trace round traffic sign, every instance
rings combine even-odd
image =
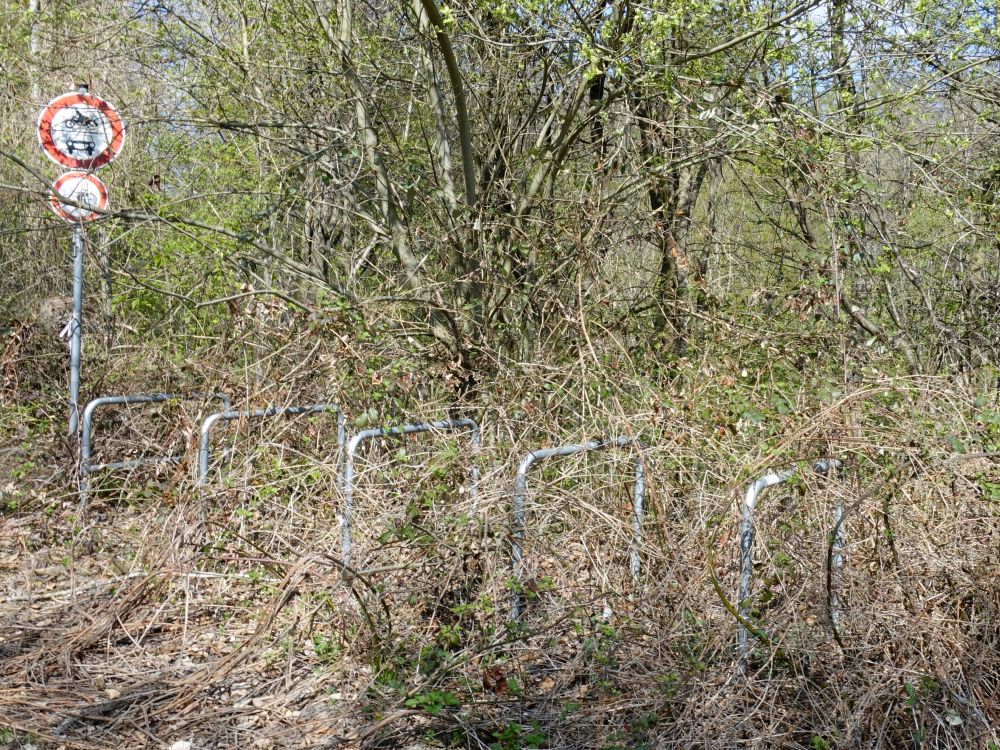
[[[41,112],[38,123],[38,136],[44,151],[55,163],[74,169],[96,169],[105,165],[117,156],[124,144],[124,123],[116,110],[110,103],[94,95],[71,92],[60,96],[50,102]]]
[[[100,214],[92,209],[103,211],[108,207],[108,191],[103,182],[94,175],[84,172],[75,171],[63,174],[53,183],[50,204],[54,212],[66,221],[73,223],[87,222],[99,218]],[[60,197],[74,202],[81,205],[61,202]]]

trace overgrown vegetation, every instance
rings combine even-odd
[[[0,747],[192,747],[745,748],[994,748],[1000,745],[1000,326],[995,12],[970,2],[664,3],[377,4],[228,0],[99,7],[84,2],[6,7],[1,28],[0,238]],[[44,206],[54,167],[39,154],[32,127],[39,106],[83,78],[120,107],[130,123],[124,156],[100,173],[111,188],[112,213],[88,228],[83,397],[138,392],[229,393],[236,408],[339,403],[350,431],[468,415],[483,425],[483,449],[474,455],[464,432],[366,442],[358,453],[351,567],[340,558],[343,503],[336,421],[330,414],[229,422],[214,431],[210,482],[194,483],[197,427],[218,402],[197,399],[101,411],[95,423],[96,461],[183,454],[182,463],[94,474],[86,508],[77,496],[77,443],[66,431],[68,231]],[[530,474],[522,580],[510,563],[514,469],[528,451],[611,435],[641,439],[648,483],[639,583],[630,581],[632,449],[590,453],[540,462]],[[741,493],[761,473],[826,456],[843,461],[842,477],[802,476],[763,495],[757,513],[751,651],[743,672],[735,648]],[[844,507],[845,567],[829,569],[836,508]],[[527,603],[523,618],[510,622],[512,597]]]

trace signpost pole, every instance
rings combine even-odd
[[[70,344],[70,382],[69,427],[68,432],[71,436],[76,434],[78,428],[80,413],[79,403],[81,354],[82,344],[82,311],[84,256],[84,231],[83,222],[81,221],[74,226],[72,240],[73,262],[73,309],[69,326]]]
[[[69,432],[71,436],[77,434],[80,415],[79,401],[82,340],[82,311],[84,252],[84,231],[82,219],[74,225],[72,240],[73,264],[73,307],[70,325],[70,401]],[[78,93],[84,96],[89,93],[89,85],[81,82],[78,86]]]

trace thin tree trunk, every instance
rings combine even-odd
[[[457,297],[455,307],[459,310],[471,309],[471,319],[467,317],[462,333],[474,340],[481,339],[484,313],[484,306],[481,273],[476,255],[476,243],[465,232],[469,222],[459,222],[460,207],[453,175],[454,168],[444,99],[430,53],[426,46],[420,44],[419,52],[421,71],[427,89],[428,103],[434,117],[434,152],[437,159],[436,176],[442,188],[447,213],[446,224],[455,248],[451,261],[460,278],[456,285]],[[477,201],[475,168],[465,168],[464,160],[472,160],[471,131],[464,104],[455,112],[463,148],[463,172],[465,176],[466,206],[473,210]],[[431,29],[427,10],[430,3],[426,0],[412,0],[412,8],[418,19],[418,31],[426,35]],[[436,31],[439,45],[448,39],[442,28]],[[461,80],[453,80],[453,89],[461,89]],[[477,232],[473,221],[472,232]]]
[[[339,29],[334,29],[326,14],[317,2],[313,6],[325,35],[339,55],[342,69],[350,95],[354,99],[356,123],[369,165],[375,176],[376,190],[386,228],[394,251],[404,273],[407,286],[419,295],[429,296],[435,301],[429,312],[431,332],[434,338],[449,349],[452,354],[458,354],[462,347],[455,324],[444,311],[444,305],[437,292],[427,293],[427,286],[420,269],[420,262],[412,250],[407,229],[403,222],[385,162],[380,150],[378,138],[366,104],[368,97],[352,61],[353,35],[353,0],[338,0]]]
[[[30,63],[32,70],[32,82],[31,87],[33,103],[38,104],[41,98],[40,87],[40,70],[39,61],[41,49],[39,34],[39,28],[41,13],[41,0],[29,0],[29,11],[31,28],[29,45],[30,55]]]

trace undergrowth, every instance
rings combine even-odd
[[[655,365],[609,352],[601,364],[561,361],[559,369],[497,361],[481,378],[476,402],[462,401],[456,370],[399,347],[387,330],[359,334],[357,320],[340,314],[246,323],[242,340],[229,336],[223,349],[173,355],[146,344],[92,353],[105,369],[85,395],[140,391],[227,392],[237,408],[336,402],[347,415],[349,430],[470,415],[483,425],[483,448],[473,454],[467,434],[439,432],[372,441],[358,451],[351,565],[341,564],[343,504],[335,419],[328,415],[232,422],[213,435],[210,482],[193,481],[196,425],[217,406],[200,399],[149,408],[108,409],[95,423],[95,452],[102,461],[183,453],[182,463],[94,474],[87,507],[79,505],[73,444],[63,433],[65,407],[51,372],[9,394],[0,418],[4,459],[0,480],[0,552],[5,597],[0,609],[0,745],[16,747],[168,746],[181,739],[200,747],[713,748],[996,747],[1000,655],[1000,408],[994,395],[967,392],[953,379],[900,377],[868,363],[849,387],[837,383],[836,366],[820,356],[804,372],[780,351],[741,348],[735,339],[721,340],[703,361]],[[608,450],[543,461],[530,473],[522,576],[511,567],[511,500],[515,467],[528,450],[613,436],[641,439],[648,491],[637,583],[629,576],[634,449]],[[809,472],[764,494],[758,508],[750,620],[756,631],[745,670],[735,653],[740,501],[744,487],[763,472],[822,457],[843,460],[844,475],[825,479]],[[827,570],[836,508],[844,508],[844,569]],[[241,347],[257,352],[241,370],[224,366]],[[509,619],[515,595],[526,603],[519,622]],[[836,591],[841,619],[831,621],[831,585]],[[478,492],[472,493],[472,464],[479,467]]]

